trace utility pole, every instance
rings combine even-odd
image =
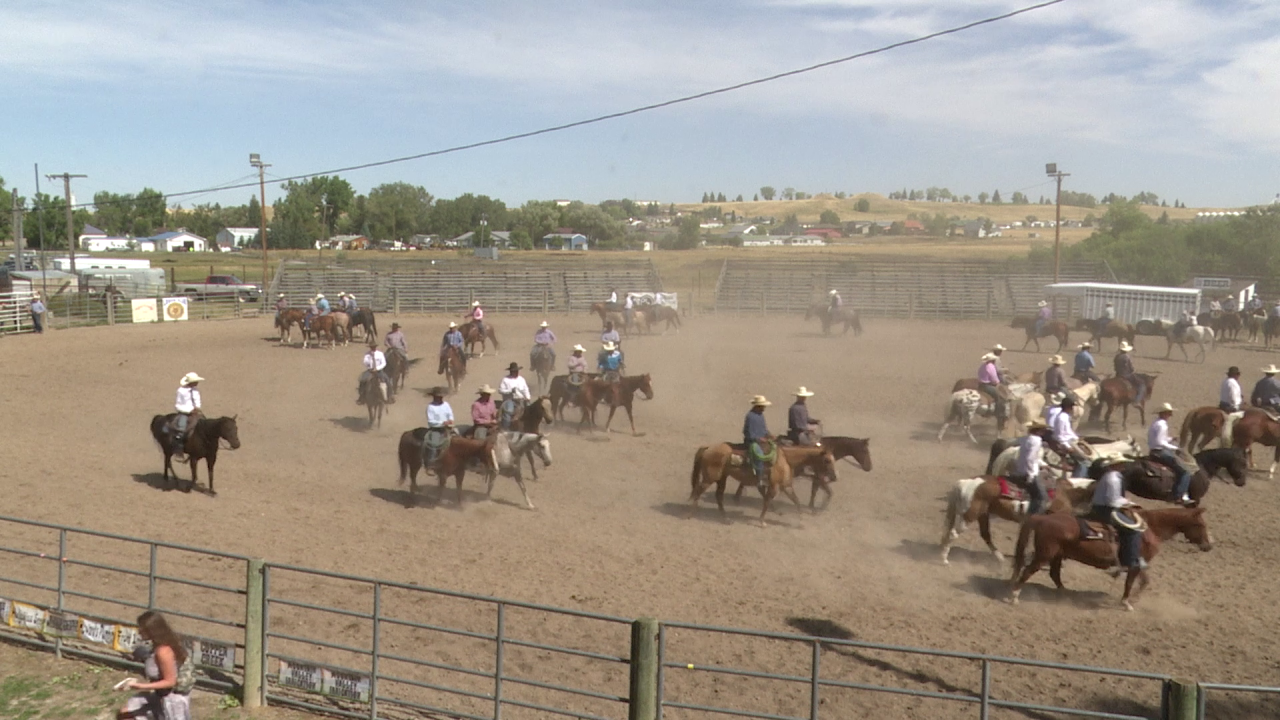
[[[1045,167],[1047,176],[1056,178],[1055,240],[1054,247],[1054,283],[1059,283],[1060,267],[1060,237],[1061,215],[1061,200],[1062,180],[1071,174],[1058,171],[1056,163],[1047,163]]]
[[[18,190],[15,187],[12,191],[12,230],[14,241],[16,263],[15,264],[15,270],[22,271],[26,270],[23,252],[24,248],[23,241],[23,212],[19,202]]]
[[[249,157],[251,166],[257,168],[260,182],[260,232],[263,260],[261,297],[264,304],[268,303],[267,295],[268,289],[268,257],[267,234],[265,215],[265,168],[272,166],[262,162],[259,153],[251,153]]]
[[[44,212],[43,207],[39,205],[40,189],[40,176],[38,163],[34,163],[35,186],[36,192],[33,201],[33,206],[39,214],[37,223],[40,246],[40,263],[42,278],[42,296],[47,301],[49,297],[47,283],[47,264],[45,251],[44,224]]]
[[[58,174],[51,174],[46,176],[49,180],[61,179],[64,183],[64,194],[66,202],[66,212],[67,240],[69,256],[69,272],[74,276],[76,272],[75,263],[75,244],[70,181],[76,178],[87,178],[87,175],[66,173]]]

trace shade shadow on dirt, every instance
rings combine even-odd
[[[340,418],[330,418],[329,422],[338,427],[354,432],[365,433],[371,431],[367,415],[365,416],[348,416]]]
[[[1019,601],[1025,603],[1032,602],[1060,605],[1067,604],[1084,609],[1096,610],[1118,605],[1119,595],[1113,596],[1105,592],[1074,590],[1070,588],[1059,590],[1051,586],[1035,584],[1034,580],[1023,586]],[[995,600],[1006,601],[1010,596],[1010,579],[1004,576],[998,577],[971,575],[966,582],[956,583],[955,588]]]
[[[705,499],[694,514],[689,514],[690,507],[689,503],[679,503],[669,502],[653,506],[654,510],[668,516],[679,519],[691,519],[718,524],[756,523],[759,517],[759,502],[754,503],[754,508],[735,506],[730,499],[726,504],[725,512],[721,515],[712,498],[709,505]],[[771,508],[771,512],[766,516],[766,521],[770,527],[797,529],[802,526],[780,518],[779,513]]]
[[[153,489],[164,492],[179,491],[187,493],[193,492],[208,495],[208,489],[200,484],[192,485],[189,479],[175,478],[171,477],[167,487],[162,472],[153,472],[142,474],[131,474],[132,479],[137,483],[144,484]]]
[[[941,566],[941,548],[938,544],[916,540],[903,539],[898,546],[894,547],[893,551],[914,561]],[[995,569],[1003,568],[1004,564],[996,560],[994,556],[986,549],[977,550],[957,545],[953,545],[950,551],[949,560],[953,565],[960,564],[989,567]],[[975,531],[974,537],[978,538]]]
[[[451,482],[445,489],[443,502],[439,501],[438,487],[434,481],[429,485],[419,484],[419,490],[416,496],[416,503],[409,508],[458,510],[460,507],[457,502],[457,493]],[[523,503],[514,502],[498,497],[490,498],[481,492],[467,489],[464,484],[462,492],[462,507],[474,504],[482,504],[490,501],[494,504],[525,510]],[[415,499],[408,489],[370,488],[368,493],[374,497],[404,507]]]

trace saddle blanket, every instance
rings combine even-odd
[[[1027,495],[1026,491],[1010,483],[1007,477],[1000,475],[997,479],[999,486],[1001,498],[1013,500],[1018,508],[1020,512],[1024,512],[1026,508]],[[1048,488],[1046,493],[1051,501],[1055,496],[1055,488]]]

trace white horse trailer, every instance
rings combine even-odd
[[[1199,315],[1202,291],[1197,288],[1187,288],[1083,282],[1079,283],[1061,283],[1046,285],[1044,289],[1045,296],[1052,302],[1059,299],[1068,301],[1081,318],[1092,320],[1101,317],[1108,301],[1114,304],[1116,320],[1134,325],[1139,334],[1154,335],[1163,334],[1163,328],[1181,319],[1185,310]]]

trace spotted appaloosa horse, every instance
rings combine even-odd
[[[981,414],[985,416],[989,416],[994,414],[993,406],[982,402],[983,397],[978,391],[965,389],[952,393],[944,409],[944,421],[938,435],[938,441],[941,442],[950,426],[958,423],[972,442],[976,444],[977,440],[972,433],[972,425],[975,415]]]
[[[968,526],[977,521],[982,538],[997,561],[1003,561],[1004,557],[994,544],[990,531],[990,522],[992,515],[1019,524],[1026,516],[1027,501],[1006,497],[996,476],[989,475],[957,480],[947,497],[944,532],[940,545],[942,562],[948,564],[951,547]],[[1071,513],[1075,508],[1087,506],[1092,496],[1091,479],[1067,479],[1058,481],[1056,492],[1046,511]]]

